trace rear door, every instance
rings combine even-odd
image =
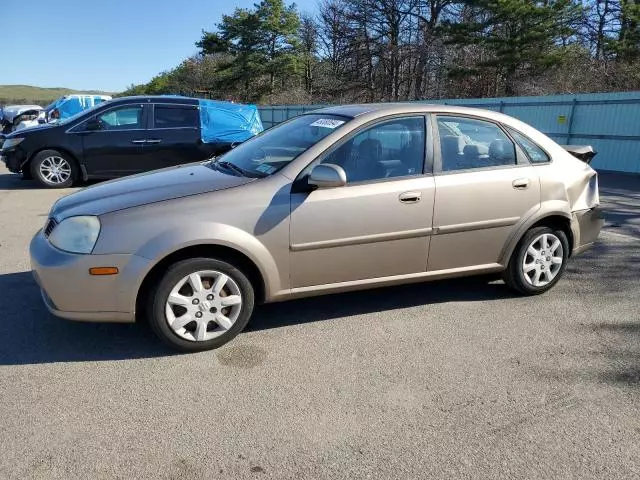
[[[104,177],[117,177],[131,174],[141,171],[143,167],[143,151],[147,135],[146,127],[147,105],[139,104],[128,104],[115,106],[100,113],[88,120],[98,120],[99,129],[91,131],[84,129],[85,122],[74,129],[74,133],[82,134],[83,150],[83,162],[89,175]]]
[[[429,254],[428,271],[496,266],[505,244],[523,217],[530,215],[540,208],[540,183],[536,170],[499,124],[484,119],[463,116],[437,115],[436,121],[438,140],[436,146],[437,153],[434,167],[436,190],[433,220],[434,233]]]
[[[197,105],[164,103],[156,103],[151,106],[152,110],[150,117],[149,129],[145,145],[144,162],[146,170],[157,169],[202,160],[206,157],[202,144],[200,133],[199,109]]]

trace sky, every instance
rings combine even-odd
[[[21,84],[45,87],[65,87],[73,89],[94,89],[112,92],[122,91],[133,83],[145,83],[158,73],[176,66],[183,59],[196,53],[195,42],[200,38],[202,30],[213,30],[224,14],[232,13],[236,7],[251,8],[257,0],[106,0],[98,2],[83,0],[0,0],[0,22],[3,40],[0,49],[0,85]],[[299,11],[314,13],[317,0],[296,0]]]

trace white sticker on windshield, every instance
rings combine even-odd
[[[314,126],[327,128],[334,129],[341,125],[345,123],[345,121],[332,119],[319,119],[310,124],[310,126]]]
[[[263,163],[256,167],[256,170],[263,173],[270,174],[277,169],[269,164]]]

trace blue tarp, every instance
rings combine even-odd
[[[52,103],[48,108],[48,110],[57,109],[60,114],[60,119],[65,119],[105,101],[110,99],[112,97],[100,95],[73,95],[71,96],[63,96]]]
[[[206,143],[227,143],[242,142],[263,131],[263,127],[259,112],[255,105],[235,104],[235,103],[201,99],[199,100],[200,110],[201,134],[202,140]]]

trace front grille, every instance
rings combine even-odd
[[[48,238],[51,234],[57,225],[56,219],[50,218],[47,222],[44,229],[44,236]]]

